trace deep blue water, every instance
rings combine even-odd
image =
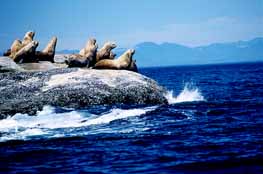
[[[34,117],[18,114],[11,118],[0,120],[0,173],[34,172],[49,173],[171,173],[254,173],[263,173],[263,63],[247,63],[241,64],[190,66],[139,69],[141,73],[156,80],[170,91],[169,96],[170,105],[148,106],[143,105],[137,106],[118,105],[112,106],[100,106],[88,107],[82,110],[72,110],[64,108],[54,108],[47,106]]]

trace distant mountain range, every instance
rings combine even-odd
[[[136,51],[135,58],[140,66],[158,66],[181,65],[204,64],[222,63],[241,62],[246,62],[263,61],[263,38],[256,38],[249,41],[241,41],[229,43],[217,43],[205,46],[196,47],[192,48],[174,43],[170,43],[156,44],[151,42],[147,42],[141,43],[135,46]]]
[[[134,57],[137,61],[137,63],[140,67],[157,66],[185,65],[202,64],[224,63],[241,62],[248,62],[263,61],[263,38],[256,38],[249,41],[242,41],[227,43],[216,43],[204,46],[194,47],[189,47],[182,45],[174,43],[166,43],[158,44],[151,42],[146,42],[140,43],[135,46],[136,52]],[[80,50],[63,50],[61,51],[57,51],[57,54],[65,54],[78,53]],[[122,54],[127,48],[117,48],[113,51],[118,55]]]

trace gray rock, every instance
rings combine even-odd
[[[29,71],[45,71],[59,68],[63,68],[62,67],[63,64],[60,64],[52,63],[48,61],[40,61],[37,63],[25,63],[19,64],[20,66],[21,67],[26,70]],[[66,63],[65,66],[66,68]]]
[[[0,117],[4,118],[9,115],[13,115],[16,113],[27,113],[33,115],[45,105],[73,108],[81,108],[93,105],[112,104],[162,104],[167,103],[167,99],[165,98],[166,90],[158,85],[155,81],[142,75],[130,71],[120,70],[104,70],[82,69],[73,68],[69,69],[58,69],[42,72],[27,72],[5,73],[0,73]]]
[[[5,72],[12,72],[19,71],[23,71],[23,68],[22,68],[16,64],[13,60],[8,57],[0,57],[0,73]]]
[[[65,63],[65,61],[69,59],[70,55],[71,54],[55,54],[54,58],[54,62],[57,63],[63,63],[61,64]]]

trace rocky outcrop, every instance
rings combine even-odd
[[[26,72],[4,73],[0,73],[0,117],[4,117],[18,113],[27,113],[33,115],[37,111],[42,109],[44,105],[48,105],[72,108],[81,108],[93,105],[112,104],[160,104],[167,103],[167,99],[165,98],[166,90],[158,85],[155,81],[140,74],[124,70],[106,70],[80,69],[73,68],[69,69],[58,69],[42,72]]]
[[[8,72],[12,72],[29,71],[46,71],[54,69],[63,68],[67,68],[67,65],[64,63],[52,63],[48,61],[40,61],[37,63],[26,63],[16,64],[11,58],[7,57],[0,57],[0,73]]]
[[[57,63],[64,64],[69,58],[71,54],[55,54],[54,58],[54,62]]]
[[[23,71],[23,68],[22,68],[18,65],[11,59],[8,57],[0,57],[0,73],[5,72],[12,72],[19,71]]]

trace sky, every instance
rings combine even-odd
[[[202,45],[206,45],[217,42],[229,42],[241,40],[249,40],[258,37],[263,37],[263,0],[222,0],[218,1],[214,0],[161,0],[43,0],[0,0],[1,7],[0,14],[1,21],[0,32],[0,51],[9,48],[14,39],[22,39],[26,31],[31,30],[36,32],[35,40],[40,41],[40,49],[45,46],[52,36],[58,36],[58,41],[57,50],[70,49],[81,49],[85,44],[88,38],[92,37],[96,38],[100,46],[106,41],[115,41],[119,47],[132,47],[141,42],[149,41],[158,43],[167,42],[173,42],[193,47]]]

